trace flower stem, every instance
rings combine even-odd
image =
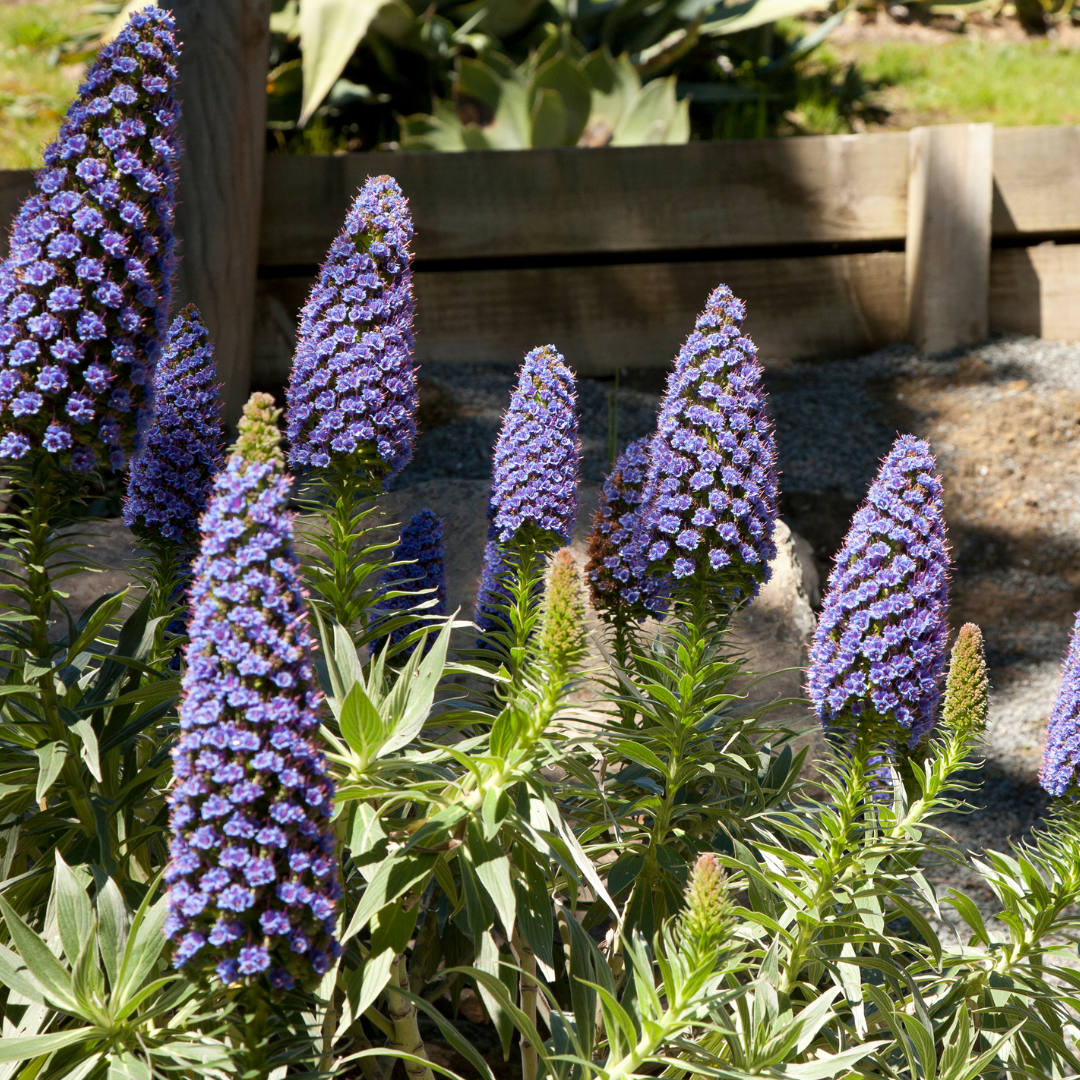
[[[417,1058],[427,1059],[427,1053],[418,1029],[418,1012],[415,1005],[401,991],[409,991],[409,982],[406,953],[401,953],[396,958],[391,970],[391,980],[387,987],[388,1011],[394,1026],[394,1035],[389,1047]],[[434,1080],[434,1074],[430,1068],[415,1061],[403,1061],[407,1077],[411,1080]]]
[[[538,985],[536,979],[536,957],[529,945],[521,940],[520,936],[515,929],[514,935],[521,969],[519,981],[519,997],[521,1010],[535,1029],[536,1022]],[[522,1080],[536,1080],[538,1069],[538,1049],[522,1035],[520,1043],[520,1051],[522,1067]]]

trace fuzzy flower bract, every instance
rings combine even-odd
[[[422,616],[444,616],[446,612],[445,552],[442,521],[429,509],[422,509],[402,530],[400,539],[393,552],[392,562],[398,564],[391,567],[383,577],[383,586],[388,590],[399,591],[403,594],[380,600],[374,615],[404,613],[419,603],[435,601],[434,605],[423,609]],[[398,627],[388,635],[391,644],[396,645],[412,632],[425,624],[423,619]],[[372,651],[379,651],[387,639],[382,638],[372,642]],[[414,645],[403,652],[403,656],[411,655]]]
[[[650,451],[650,465],[637,522],[639,550],[649,573],[669,573],[676,581],[693,577],[715,581],[731,601],[753,595],[770,576],[778,493],[773,432],[766,413],[761,369],[753,342],[740,331],[746,309],[726,286],[719,286],[710,296],[670,373]]]
[[[194,305],[187,306],[170,326],[166,350],[154,373],[154,414],[143,447],[131,463],[124,507],[124,523],[144,538],[161,538],[187,549],[197,541],[199,519],[205,507],[215,477],[222,467],[223,445],[212,343]]]
[[[413,308],[409,245],[414,232],[406,201],[396,181],[390,176],[369,177],[350,209],[301,313],[296,351],[287,392],[287,423],[292,467],[328,468],[334,459],[353,459],[383,484],[411,461],[416,430],[417,382],[413,361]]]
[[[935,460],[926,442],[908,435],[898,438],[880,468],[836,558],[812,644],[808,674],[808,692],[819,720],[828,728],[846,726],[850,720],[864,716],[904,729],[912,746],[932,729],[941,690],[947,637],[948,553],[941,482],[935,474]]]
[[[1061,684],[1049,717],[1043,758],[1039,775],[1040,784],[1051,796],[1058,797],[1078,793],[1080,772],[1080,613],[1078,611],[1063,665]]]
[[[580,454],[574,375],[553,345],[532,350],[525,358],[495,445],[488,517],[488,539],[506,547],[532,542],[547,552],[570,542],[578,508],[578,477]]]
[[[647,574],[636,548],[637,524],[649,462],[650,438],[642,438],[629,444],[616,460],[603,485],[588,544],[589,557],[585,571],[594,608],[604,621],[611,621],[623,614],[633,618],[662,614],[667,605],[665,578]]]
[[[975,623],[966,623],[961,628],[951,653],[942,710],[942,722],[947,727],[960,733],[973,733],[985,730],[989,712],[989,683],[981,630]]]
[[[287,509],[291,479],[284,473],[272,397],[255,394],[246,408],[237,447],[216,482],[201,526],[202,538],[191,595],[192,612],[178,736],[173,752],[174,784],[170,794],[172,842],[168,868],[169,910],[165,934],[174,941],[173,965],[197,975],[214,973],[226,984],[266,979],[274,989],[286,989],[324,974],[341,950],[334,937],[336,901],[341,896],[330,823],[334,793],[318,738],[320,696],[311,660],[313,642],[308,629],[298,567],[292,550],[293,522]]]
[[[41,448],[78,473],[103,465],[122,468],[136,447],[149,413],[150,382],[166,329],[174,258],[173,219],[178,110],[175,95],[177,46],[170,13],[152,8],[134,14],[116,39],[100,52],[54,140],[44,151],[45,166],[36,175],[36,192],[21,205],[12,230],[10,251],[0,270],[0,459],[19,459]]]

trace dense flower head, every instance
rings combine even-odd
[[[547,576],[538,644],[540,651],[556,669],[564,669],[579,662],[584,655],[586,646],[585,600],[581,577],[569,548],[563,548],[556,552],[551,562]]]
[[[646,574],[637,550],[637,521],[648,471],[650,438],[642,438],[629,444],[616,460],[603,485],[588,542],[588,560],[585,571],[593,605],[600,617],[608,621],[622,614],[637,617],[662,613],[667,605],[667,582],[664,577]]]
[[[650,573],[670,573],[675,580],[697,577],[721,583],[732,601],[754,594],[770,575],[778,493],[773,432],[767,416],[761,369],[753,342],[740,331],[746,309],[726,286],[719,286],[710,296],[670,374],[649,453],[650,464],[637,525],[640,554]]]
[[[496,541],[488,541],[485,546],[482,567],[482,573],[474,606],[474,621],[479,630],[486,632],[507,627],[507,620],[502,608],[512,601],[505,579],[511,568],[506,553]]]
[[[1043,759],[1039,776],[1042,787],[1052,796],[1076,795],[1080,790],[1080,669],[1080,613],[1078,611],[1063,665],[1061,684],[1048,721]]]
[[[146,538],[161,538],[187,548],[197,540],[199,519],[207,502],[214,478],[223,466],[223,444],[213,348],[195,306],[190,304],[177,316],[169,330],[165,352],[154,373],[154,413],[143,447],[131,463],[124,506],[124,523]]]
[[[488,538],[504,546],[535,542],[548,551],[569,542],[577,516],[580,448],[576,410],[576,379],[557,350],[549,345],[532,350],[525,358],[494,448],[491,494],[488,511]]]
[[[947,638],[948,554],[941,481],[934,472],[936,463],[926,442],[909,435],[898,438],[883,462],[864,503],[855,514],[831,575],[811,649],[807,688],[817,716],[826,727],[844,727],[849,719],[867,715],[906,730],[912,746],[932,729],[940,694]]]
[[[422,509],[403,529],[392,556],[393,565],[384,576],[382,584],[387,590],[400,591],[401,595],[389,597],[380,601],[375,613],[401,614],[420,604],[436,602],[422,609],[422,617],[446,616],[445,550],[443,536],[443,521],[430,509]],[[390,644],[395,645],[425,624],[425,619],[393,629],[389,635]],[[386,638],[373,642],[372,648],[377,651],[383,648]],[[416,645],[411,645],[401,655],[408,656]]]
[[[172,830],[171,859],[165,875],[170,893],[166,935],[174,941],[173,964],[197,975],[215,973],[226,984],[266,979],[274,989],[286,989],[325,973],[341,950],[334,936],[336,900],[341,897],[330,821],[334,792],[318,737],[320,696],[311,660],[313,644],[306,622],[300,572],[292,549],[293,521],[287,510],[290,486],[277,445],[276,415],[269,395],[254,395],[242,423],[238,448],[216,480],[201,526],[201,549],[194,567],[187,666],[182,683],[179,736],[173,750],[174,781],[169,797]]]
[[[292,467],[328,468],[335,458],[353,458],[383,483],[401,471],[412,458],[418,397],[416,372],[413,363],[413,307],[409,245],[414,232],[407,204],[396,181],[390,176],[369,177],[349,211],[301,313],[297,346],[287,392],[287,422]]]
[[[988,722],[989,708],[989,683],[981,630],[975,623],[966,623],[961,628],[951,653],[942,710],[942,722],[948,729],[967,734],[984,731]]]
[[[9,255],[0,268],[0,458],[19,459],[37,447],[56,455],[62,465],[84,473],[102,465],[122,468],[135,448],[149,412],[150,384],[167,324],[172,270],[175,167],[180,153],[176,133],[179,111],[175,96],[177,46],[170,14],[154,7],[135,14],[114,41],[101,50],[54,140],[46,149],[34,192],[21,206],[13,226]]]

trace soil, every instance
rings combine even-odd
[[[980,624],[985,635],[993,689],[991,722],[976,812],[949,819],[948,829],[962,848],[1004,850],[1029,833],[1049,805],[1037,779],[1046,719],[1059,683],[1060,663],[1080,600],[1080,346],[1025,338],[1002,338],[979,348],[931,358],[902,345],[858,359],[793,364],[766,361],[766,382],[776,426],[785,522],[808,541],[823,579],[882,456],[900,431],[929,439],[944,481],[953,566],[951,617],[954,629],[969,620]],[[399,480],[402,486],[440,477],[486,478],[492,445],[513,379],[513,371],[477,365],[425,366],[421,407],[422,433],[414,463]],[[606,466],[610,383],[582,379],[579,386],[585,477],[599,481]],[[618,395],[619,445],[651,431],[665,373],[625,372]],[[988,911],[995,906],[992,895],[963,871],[943,866],[933,873],[941,888],[962,887]]]

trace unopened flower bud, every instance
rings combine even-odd
[[[541,652],[557,666],[569,667],[579,662],[584,654],[586,645],[585,602],[582,581],[569,548],[563,548],[555,554],[548,577],[540,638]]]
[[[242,417],[238,425],[239,435],[232,452],[242,457],[249,463],[284,463],[284,456],[280,448],[281,433],[276,423],[282,412],[276,407],[272,394],[254,392],[244,407]]]
[[[981,628],[971,622],[962,627],[952,650],[946,685],[943,713],[943,722],[947,728],[961,734],[968,734],[985,730],[989,712],[989,687]]]
[[[684,942],[694,948],[705,950],[716,946],[727,933],[730,917],[727,893],[728,886],[727,878],[714,855],[707,853],[700,856],[692,869],[686,892],[686,907],[680,919]]]

